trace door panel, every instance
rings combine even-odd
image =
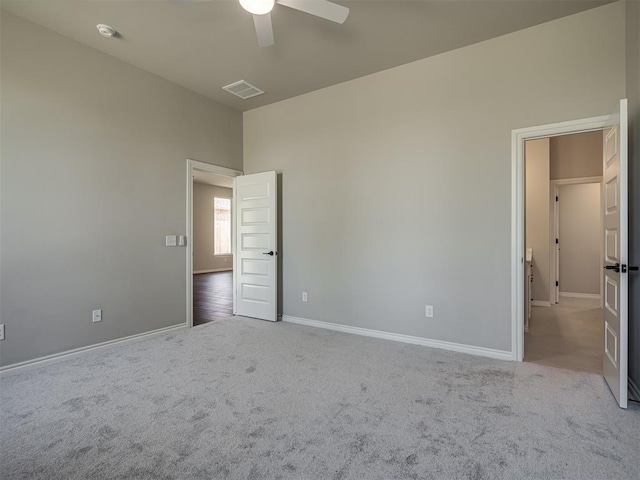
[[[605,185],[605,211],[609,214],[615,213],[618,209],[618,204],[617,206],[618,198],[618,180],[617,175],[609,180]]]
[[[236,289],[237,295],[236,314],[272,321],[277,321],[277,192],[275,171],[236,177],[236,243],[236,250],[238,271],[236,273]]]
[[[612,277],[606,275],[605,278],[605,289],[604,287],[605,295],[604,304],[606,309],[610,312],[613,317],[618,318],[618,300],[619,296],[618,289],[618,285],[616,281],[611,278]]]
[[[271,264],[270,260],[260,259],[252,259],[246,258],[242,259],[241,266],[241,273],[245,275],[254,275],[269,276],[271,268]]]
[[[616,123],[610,128],[604,130],[603,145],[604,215],[603,223],[604,229],[605,274],[604,279],[604,340],[603,369],[605,380],[622,409],[627,407],[628,394],[627,390],[628,348],[628,291],[626,266],[628,254],[627,179],[627,102],[623,99],[620,103],[620,112],[616,116]]]
[[[241,243],[241,248],[243,252],[254,250],[258,250],[262,251],[265,250],[269,251],[270,239],[268,233],[240,233]],[[245,228],[248,225],[244,224]]]
[[[619,242],[617,229],[605,229],[605,261],[611,264],[619,263],[618,250],[618,246]]]
[[[618,367],[618,349],[617,347],[618,337],[614,329],[605,321],[605,354],[608,359],[613,366]]]

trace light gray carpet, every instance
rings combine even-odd
[[[570,372],[532,364],[516,364],[293,325],[236,318],[78,357],[68,361],[9,375],[1,379],[1,432],[0,475],[1,479],[210,479],[635,479],[640,478],[640,407],[620,411],[598,375]]]

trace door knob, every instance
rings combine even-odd
[[[619,263],[614,264],[616,265],[608,265],[603,268],[607,270],[612,270],[619,274],[620,270],[620,266]]]
[[[263,256],[264,255],[274,256],[275,255],[274,251],[270,251],[268,252],[263,252]]]

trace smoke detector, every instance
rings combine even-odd
[[[117,31],[112,27],[108,25],[104,24],[98,24],[96,27],[100,35],[107,38],[111,38],[117,36]]]

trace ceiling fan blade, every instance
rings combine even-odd
[[[349,8],[342,6],[326,0],[276,0],[276,3],[316,16],[341,24],[344,23],[349,14]]]
[[[266,14],[262,15],[253,15],[254,23],[256,31],[258,42],[259,47],[266,47],[270,46],[274,44],[274,37],[272,25],[271,18],[270,14]]]

